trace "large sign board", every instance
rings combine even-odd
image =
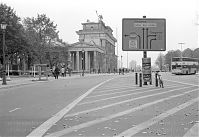
[[[151,82],[152,78],[151,73],[151,58],[142,58],[142,66],[143,80],[145,82]]]
[[[124,18],[122,21],[122,47],[123,51],[165,51],[166,49],[166,19],[158,18]]]

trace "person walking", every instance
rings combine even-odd
[[[66,76],[65,75],[65,68],[63,67],[62,66],[61,71],[62,77]]]
[[[52,73],[55,78],[55,70],[56,66],[54,64],[52,68]]]
[[[58,79],[60,69],[59,71],[59,69],[57,65],[54,72],[55,76],[55,79]]]
[[[121,73],[121,68],[119,68],[119,76]]]
[[[164,88],[162,76],[159,74],[158,75],[158,79],[160,87]]]
[[[122,75],[124,75],[125,70],[126,69],[122,68]]]
[[[68,70],[69,76],[71,76],[72,69],[69,67]]]

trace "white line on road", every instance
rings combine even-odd
[[[127,96],[137,94],[135,95],[140,94],[150,91],[159,90],[161,89],[159,88],[157,89],[155,89],[142,92],[138,92],[126,94],[118,96],[116,96],[108,98],[98,99],[100,100],[89,101],[77,104],[77,106],[88,104],[89,104],[102,101],[108,100],[112,99],[119,98]],[[142,90],[144,89],[142,89],[138,89],[136,90],[133,91]],[[188,87],[184,87],[182,88],[178,88],[181,89],[186,88]]]
[[[96,94],[98,95],[94,95],[86,97],[88,100],[88,98],[92,98],[102,96],[116,94],[128,92],[133,90],[134,91],[145,89],[150,89],[147,87],[143,87],[142,89],[138,89],[134,90],[132,89],[136,89],[135,88],[128,90],[124,91],[112,92],[114,93],[110,92],[112,93],[98,94],[100,95]],[[170,86],[168,87],[167,85],[167,88],[176,87],[178,86],[175,85],[174,86]],[[136,86],[136,88],[137,88],[137,87]]]
[[[69,117],[81,114],[90,112],[99,110],[114,106],[129,102],[134,101],[140,99],[147,98],[148,97],[152,97],[158,95],[165,94],[166,93],[173,92],[173,91],[182,89],[183,88],[178,88],[180,89],[170,90],[166,92],[157,93],[148,95],[135,98],[119,102],[103,106],[99,107],[96,107],[92,109],[82,111],[66,115],[63,117]],[[150,90],[142,92],[142,93],[147,92],[154,91],[155,90],[159,90],[157,89],[153,89],[151,90]]]
[[[96,90],[95,94],[96,93],[99,93],[113,91],[122,89],[131,88],[136,88],[138,86],[121,86],[119,87],[113,87],[115,88],[111,87],[113,88],[104,89]]]
[[[9,112],[13,112],[19,109],[22,109],[20,108],[16,108],[14,109],[9,111]]]
[[[29,137],[42,137],[47,131],[49,129],[58,121],[68,112],[76,105],[94,90],[105,83],[115,78],[112,78],[107,80],[103,82],[102,82],[94,87],[90,89],[85,93],[79,97],[71,103],[68,105],[63,109],[57,113],[52,117],[46,121],[34,130],[28,135],[26,136]]]
[[[180,105],[165,112],[156,117],[153,118],[140,124],[125,131],[118,135],[117,137],[130,137],[136,134],[142,130],[145,129],[150,126],[169,116],[189,106],[193,104],[194,103],[199,101],[199,97],[194,99],[193,99],[185,103]]]
[[[136,87],[132,88],[133,89],[122,91],[124,90],[115,92],[107,93],[99,94],[86,97],[88,100],[88,98],[92,98],[102,96],[115,94],[128,92],[131,91],[135,91],[133,90],[137,88]],[[147,90],[147,87],[146,88]],[[118,88],[118,90],[119,90],[119,89]],[[110,91],[111,91],[111,90],[110,89]],[[114,90],[113,89],[113,91],[114,91]]]
[[[83,128],[91,126],[105,121],[118,117],[129,114],[131,113],[145,108],[156,104],[164,101],[167,100],[177,97],[182,96],[186,94],[190,93],[197,90],[198,89],[193,89],[195,90],[188,91],[184,93],[168,97],[163,99],[157,100],[153,102],[148,103],[134,108],[124,111],[111,115],[107,116],[108,117],[99,118],[95,120],[84,123],[74,126],[70,128],[65,129],[57,132],[55,132],[44,137],[59,137],[67,134],[74,131],[74,130],[78,130]]]
[[[167,81],[174,82],[187,85],[194,86],[195,86],[199,87],[199,85],[187,83],[176,81],[165,79],[163,80]]]
[[[198,137],[199,135],[199,123],[196,123],[183,137]]]

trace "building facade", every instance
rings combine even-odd
[[[70,67],[72,68],[73,72],[80,72],[84,70],[84,71],[88,73],[93,72],[103,72],[101,73],[110,72],[114,72],[117,68],[117,57],[115,54],[115,42],[118,41],[114,37],[112,33],[113,33],[113,31],[109,26],[105,26],[105,23],[101,20],[98,21],[100,22],[90,22],[82,23],[83,27],[83,29],[76,32],[79,36],[79,42],[74,43],[69,46],[69,55]]]

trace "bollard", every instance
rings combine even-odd
[[[140,80],[140,87],[142,87],[142,74],[141,72],[139,76]]]
[[[155,77],[156,87],[158,87],[158,77],[157,76],[158,74],[156,72]]]
[[[135,73],[135,83],[137,86],[138,82],[138,73]]]

